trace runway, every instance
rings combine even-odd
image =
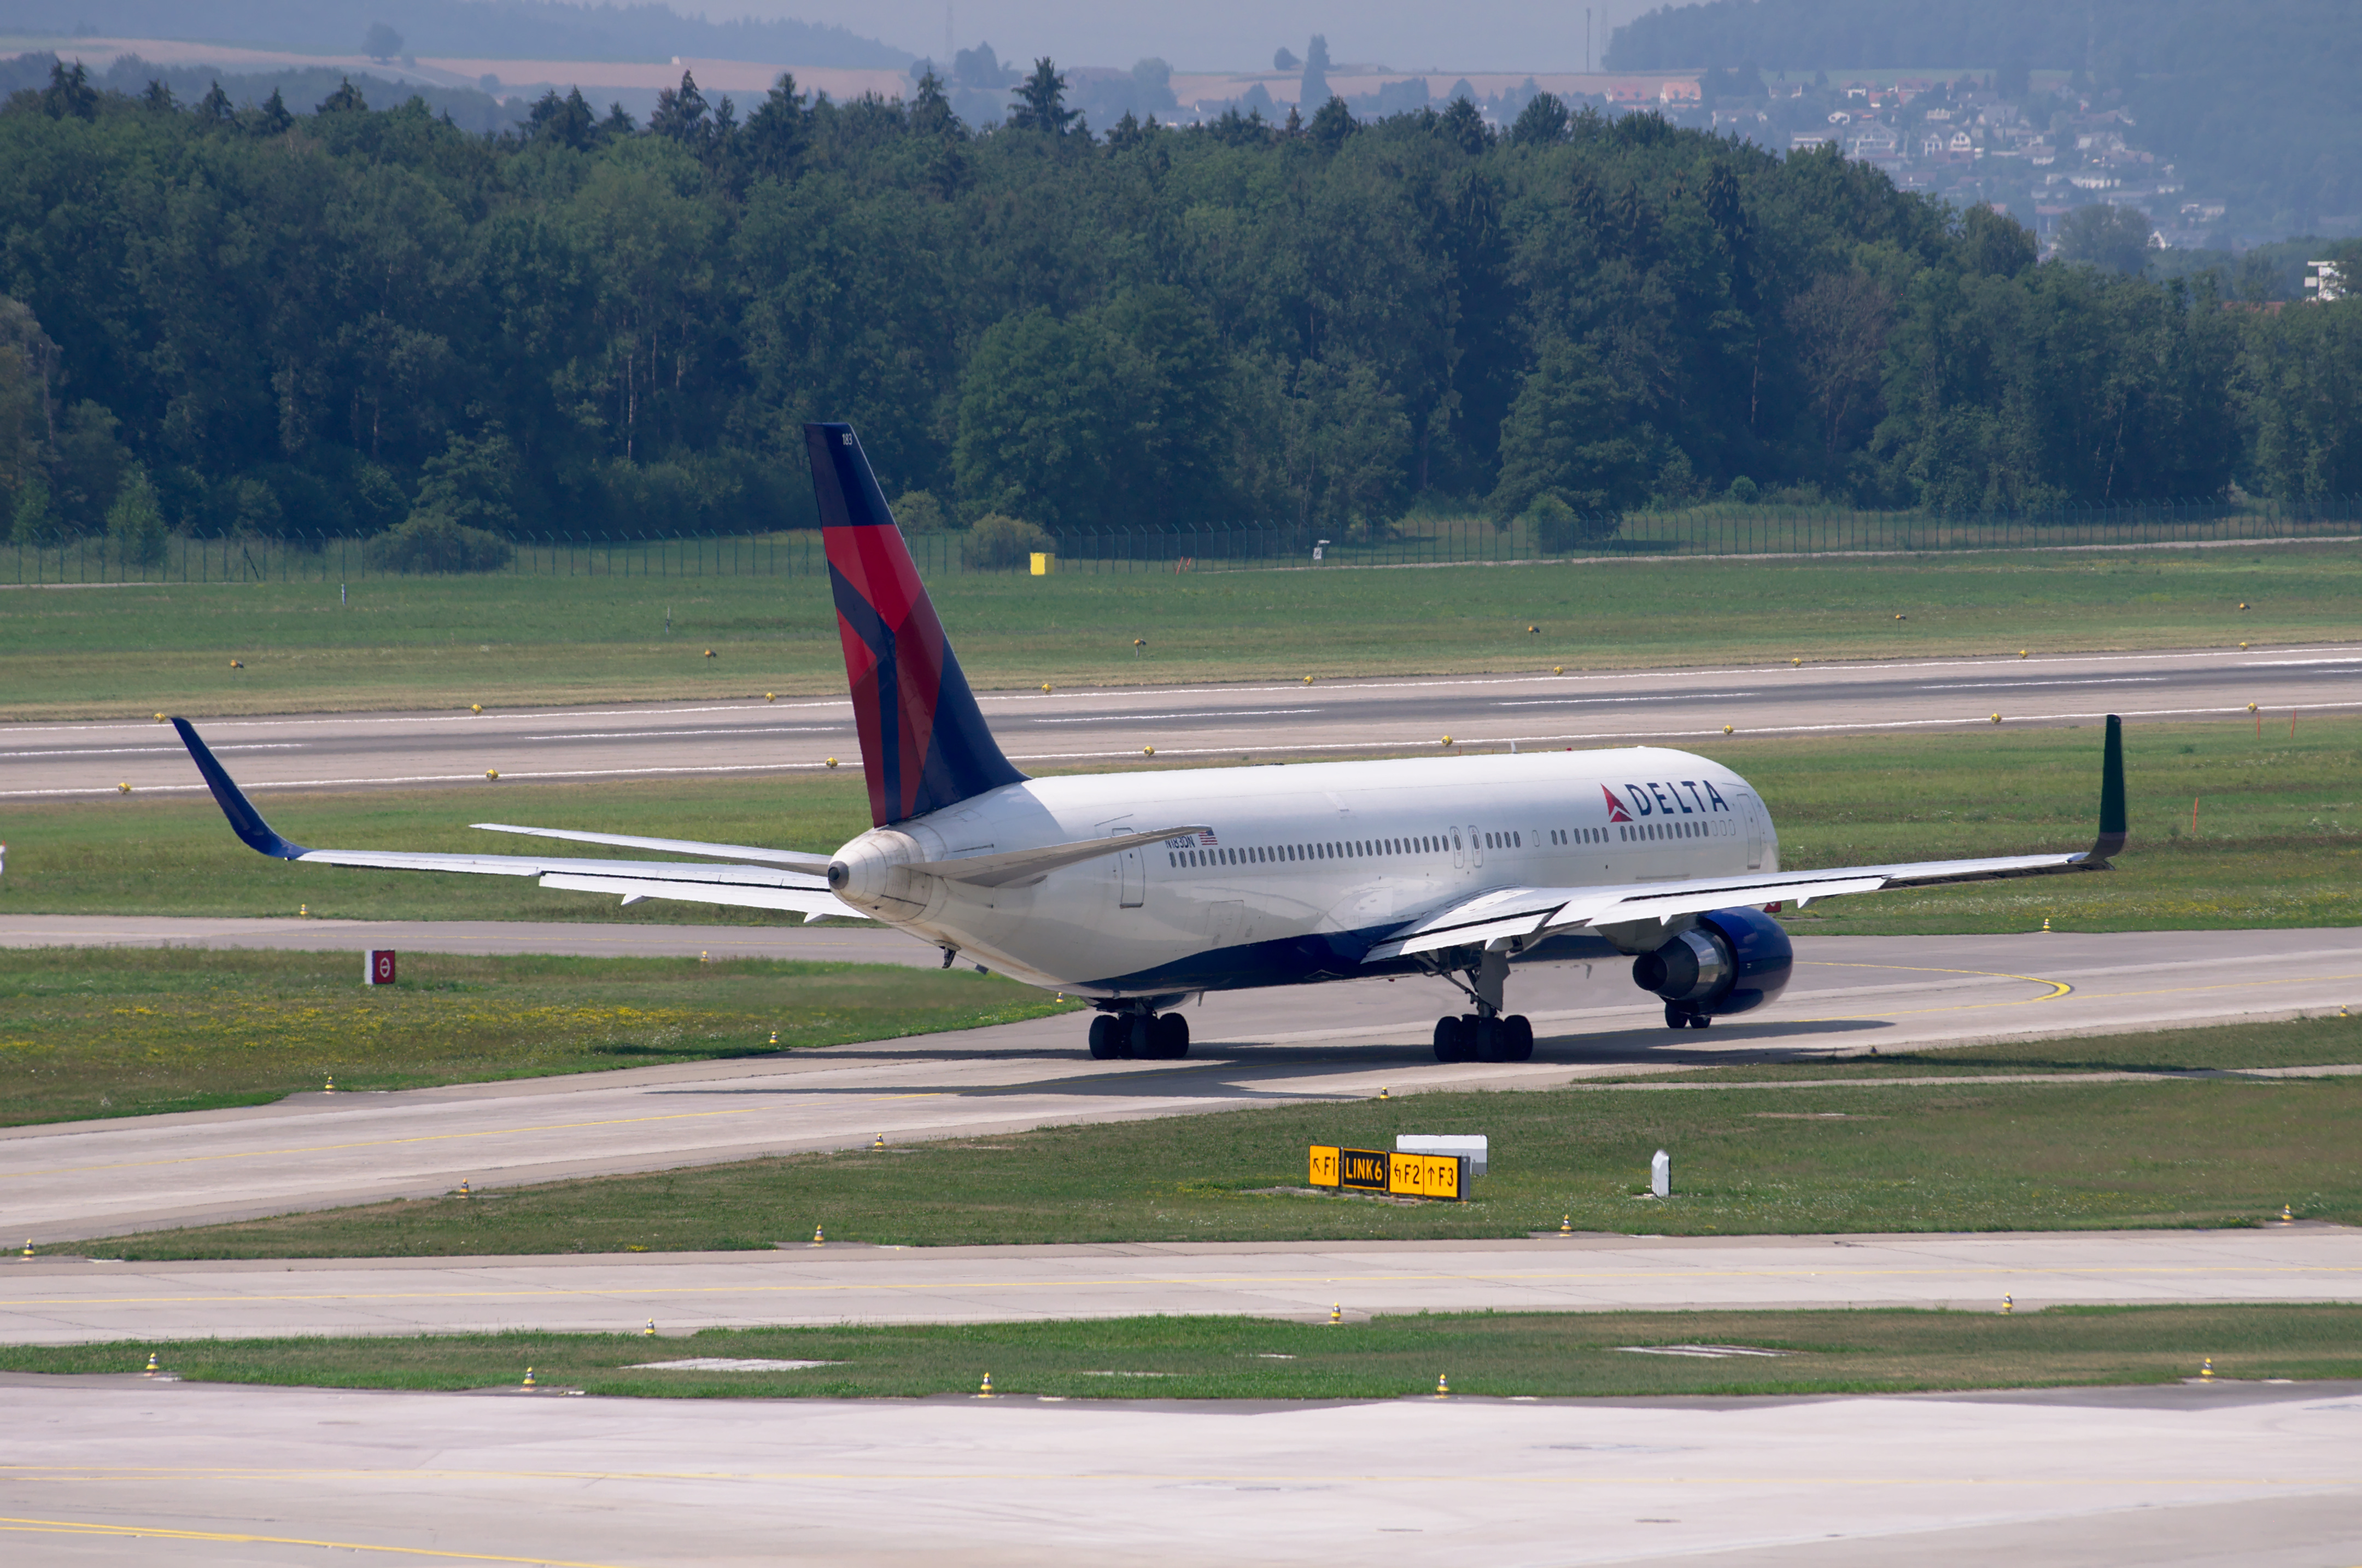
[[[1814,1308],[1996,1309],[2006,1292],[2023,1310],[2062,1305],[2362,1300],[2362,1230],[2303,1223],[2253,1231],[1699,1238],[1580,1235],[1482,1241],[1119,1244],[914,1248],[792,1244],[773,1252],[337,1260],[129,1263],[67,1259],[0,1262],[0,1342],[23,1343],[537,1331],[633,1333],[652,1321],[665,1333],[784,1324],[995,1321],[1220,1314],[1325,1321],[1339,1305],[1353,1319],[1415,1312],[1662,1310]]]
[[[2352,1385],[2058,1390],[1979,1396],[1534,1402],[1420,1399],[1308,1406],[997,1401],[681,1401],[349,1392],[12,1376],[0,1379],[0,1522],[12,1561],[43,1564],[308,1564],[330,1552],[383,1562],[427,1561],[635,1568],[670,1563],[853,1562],[889,1568],[1083,1562],[1117,1568],[1173,1564],[1704,1563],[1712,1568],[2143,1564],[2147,1568],[2343,1568],[2356,1561],[2354,1439],[2362,1397]]]
[[[2362,929],[1919,938],[1798,937],[1798,979],[1772,1008],[1676,1034],[1622,966],[1537,966],[1512,974],[1510,1001],[1536,1022],[1536,1059],[1520,1065],[1437,1064],[1430,1050],[1432,1020],[1452,996],[1437,982],[1369,980],[1210,998],[1187,1010],[1196,1042],[1187,1063],[1090,1060],[1076,1016],[758,1058],[381,1094],[301,1094],[270,1106],[9,1129],[0,1132],[0,1181],[13,1231],[42,1243],[448,1191],[465,1178],[479,1187],[707,1164],[771,1154],[1014,1131],[1033,1127],[1452,1088],[1540,1088],[1638,1066],[1685,1066],[1752,1055],[1857,1052],[2323,1012],[2362,997]]]
[[[2362,712],[2362,648],[2321,646],[1659,670],[1172,686],[982,693],[983,710],[1010,756],[1024,769],[1156,756],[1173,761],[1320,756],[1455,747],[1674,745],[1721,737],[1725,724],[1750,736],[1988,726],[2083,723],[2113,711],[2136,723],[2244,716],[2253,701],[2284,725],[2290,712]],[[485,774],[497,769],[502,783],[790,774],[859,764],[849,701],[831,697],[515,711],[400,712],[219,719],[200,725],[230,770],[250,790],[495,789]],[[29,801],[133,792],[190,794],[204,789],[176,738],[157,724],[116,721],[0,725],[0,798]]]

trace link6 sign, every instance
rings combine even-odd
[[[1316,1145],[1309,1148],[1308,1185],[1318,1187],[1455,1201],[1465,1196],[1466,1156],[1398,1153]]]

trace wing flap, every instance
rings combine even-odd
[[[539,885],[545,889],[613,894],[631,902],[651,898],[781,911],[803,914],[808,920],[831,915],[866,920],[866,916],[841,901],[829,889],[647,878],[558,871],[543,876]]]
[[[350,867],[530,877],[561,874],[615,877],[686,885],[761,887],[800,890],[826,889],[822,878],[774,867],[605,859],[312,849],[292,857],[298,861]]]
[[[1501,938],[1531,935],[1550,927],[1577,889],[1540,889],[1521,887],[1494,890],[1437,911],[1375,945],[1364,956],[1363,962],[1376,962],[1452,946],[1479,944]]]

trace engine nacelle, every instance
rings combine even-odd
[[[1794,954],[1787,933],[1766,914],[1750,906],[1702,914],[1695,925],[1634,960],[1634,982],[1680,1010],[1705,1015],[1728,1015],[1750,1010],[1778,998],[1793,975]]]

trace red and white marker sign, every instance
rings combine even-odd
[[[394,950],[371,950],[367,955],[365,968],[365,983],[371,986],[394,984],[396,980],[396,954]]]

